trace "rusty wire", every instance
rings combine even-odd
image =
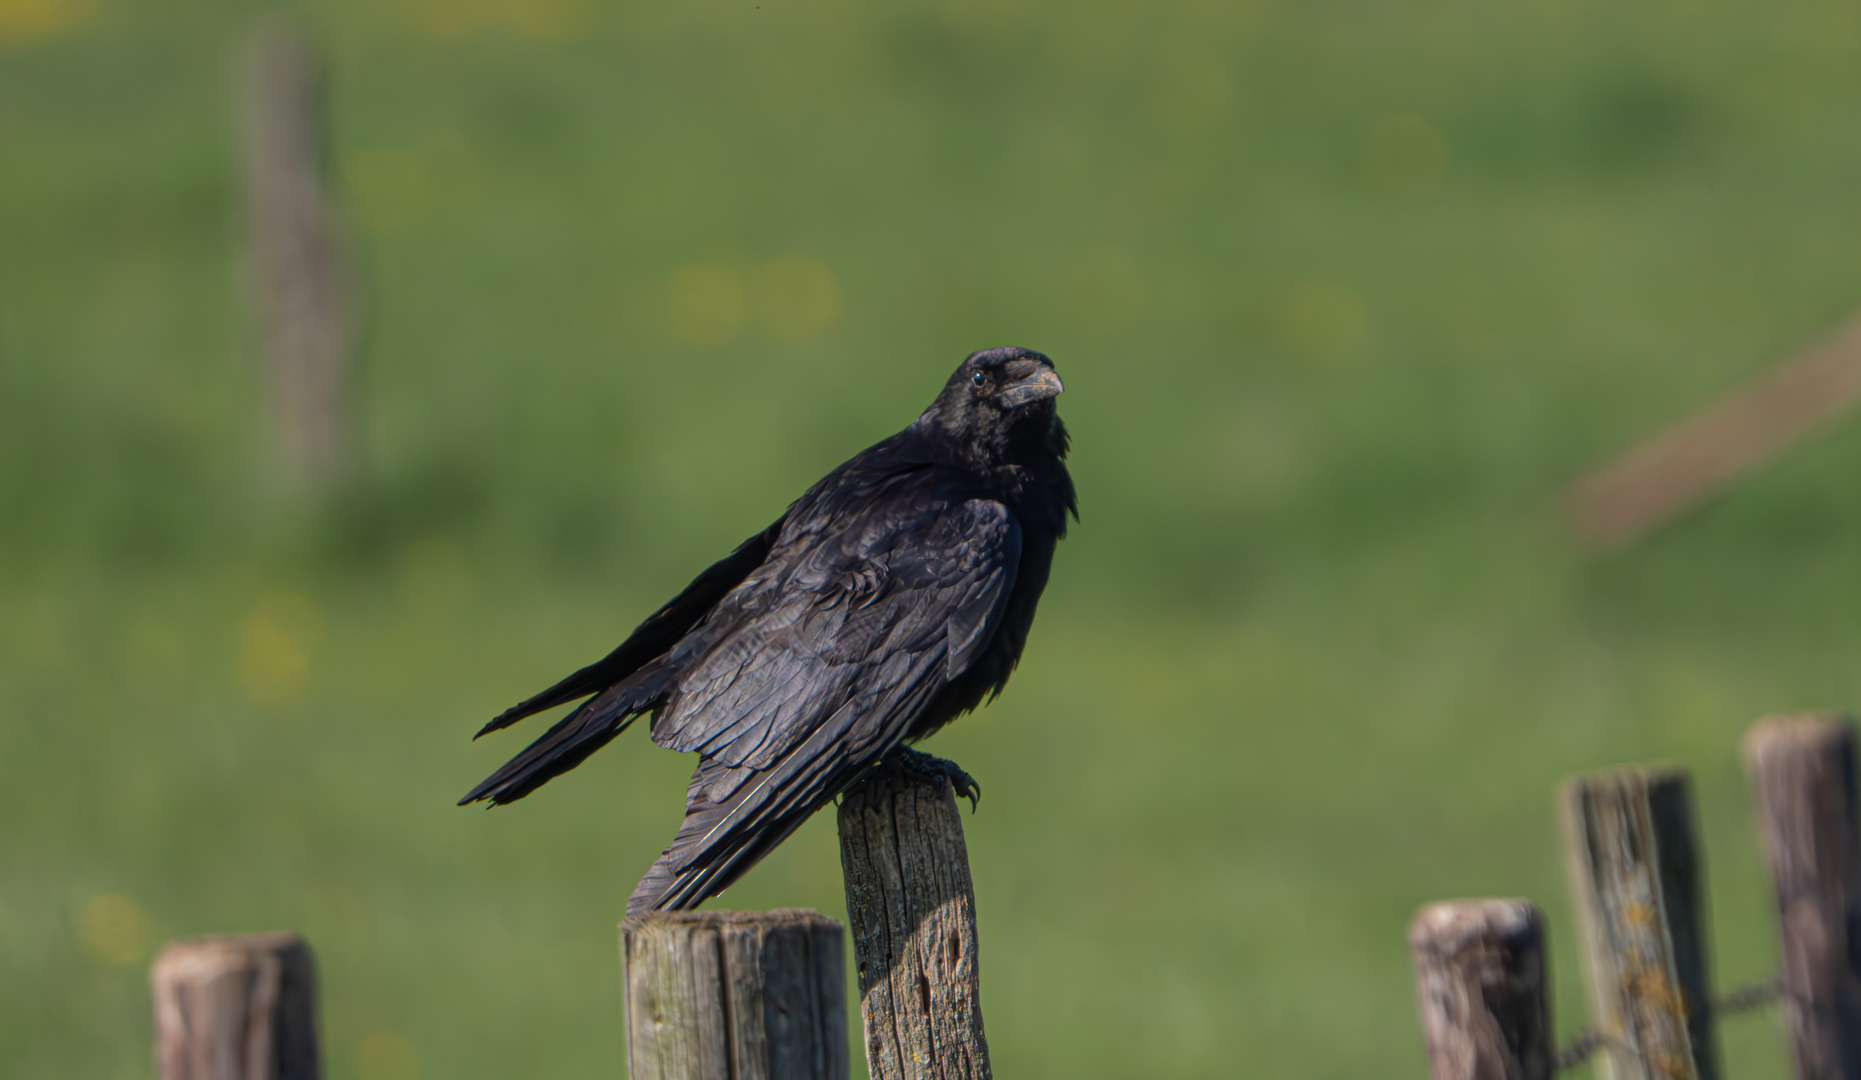
[[[1774,1004],[1782,995],[1782,980],[1778,976],[1738,988],[1714,1000],[1710,1005],[1710,1011],[1716,1016],[1732,1016]],[[1585,1062],[1599,1049],[1608,1043],[1607,1038],[1595,1028],[1586,1028],[1581,1030],[1562,1048],[1554,1054],[1552,1064],[1553,1072],[1563,1072]]]

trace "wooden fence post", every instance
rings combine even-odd
[[[237,937],[210,937],[168,943],[150,970],[155,1026],[155,1051],[161,1080],[320,1080],[313,958],[307,944],[295,933],[281,932]]]
[[[872,1080],[990,1080],[991,1072],[979,1001],[978,955],[973,891],[960,815],[949,779],[924,777],[883,765],[844,793],[837,813],[849,917],[853,932],[867,1063]]]
[[[293,481],[310,489],[326,485],[338,475],[350,448],[351,351],[354,339],[352,286],[334,213],[325,190],[322,72],[307,33],[279,14],[262,20],[244,44],[242,96],[251,283],[263,334],[271,384],[272,410],[283,461]]]
[[[1581,916],[1593,1014],[1604,1048],[1604,1080],[1715,1080],[1719,1075],[1710,1002],[1702,875],[1686,773],[1671,769],[1625,769],[1573,778],[1563,791],[1564,840],[1572,890]]]
[[[1769,718],[1752,728],[1744,743],[1745,759],[1757,789],[1763,838],[1775,886],[1782,935],[1782,984],[1796,1076],[1801,1080],[1856,1080],[1861,1077],[1861,963],[1855,952],[1861,941],[1850,933],[1861,926],[1861,845],[1857,838],[1856,748],[1854,727],[1845,719],[1827,715]]]
[[[1410,925],[1408,939],[1415,965],[1421,1020],[1429,1052],[1431,1080],[1549,1080],[1553,1072],[1552,1030],[1547,989],[1544,916],[1535,905],[1524,899],[1492,899],[1436,903],[1421,908]]]
[[[620,925],[630,1080],[847,1080],[848,1054],[845,1014],[845,967],[841,924],[811,910],[785,909],[767,912],[739,911],[676,912],[629,919]]]

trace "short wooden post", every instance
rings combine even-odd
[[[1547,985],[1544,918],[1536,906],[1524,899],[1491,899],[1435,903],[1421,908],[1409,927],[1408,940],[1414,961],[1422,1025],[1429,1052],[1431,1080],[1549,1080],[1553,1072],[1552,1030]]]
[[[980,1007],[975,902],[959,811],[949,779],[925,777],[883,765],[844,793],[837,813],[849,917],[853,929],[866,1057],[872,1080],[988,1080],[992,1076]]]
[[[845,1013],[845,966],[841,924],[811,910],[785,909],[767,912],[743,911],[674,912],[629,919],[620,925],[630,1080],[847,1080],[848,1052]]]
[[[1848,720],[1827,715],[1768,718],[1753,728],[1744,742],[1745,760],[1757,788],[1763,837],[1776,891],[1782,935],[1782,981],[1796,1076],[1801,1080],[1857,1080],[1861,1075],[1861,941],[1853,934],[1861,925],[1861,846],[1857,834],[1856,735]]]
[[[1567,866],[1584,933],[1592,1012],[1604,1046],[1602,1070],[1605,1080],[1715,1080],[1719,1076],[1710,1003],[1703,883],[1687,775],[1675,769],[1626,769],[1572,778],[1562,793]]]
[[[293,480],[309,488],[327,485],[342,468],[350,443],[351,350],[354,336],[352,287],[334,214],[325,190],[322,72],[307,34],[280,14],[263,19],[246,40],[242,91],[251,278],[270,371],[273,416],[283,460]]]
[[[237,937],[210,937],[168,943],[150,971],[155,1025],[155,1051],[161,1080],[317,1080],[321,1077],[316,1016],[314,964],[308,945],[295,933],[281,932]]]

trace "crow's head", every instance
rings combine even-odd
[[[932,425],[974,455],[1001,461],[1014,457],[1012,444],[1047,444],[1059,430],[1054,400],[1064,389],[1047,356],[1025,348],[1003,347],[975,352],[960,365],[919,423]]]
[[[1037,412],[1052,412],[1052,402],[1064,389],[1048,357],[1032,350],[1016,347],[1002,347],[972,353],[952,377],[940,401],[959,396],[972,406],[984,406],[1015,418]]]

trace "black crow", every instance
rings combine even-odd
[[[627,913],[692,908],[731,885],[807,819],[890,754],[902,765],[946,774],[973,800],[973,780],[949,763],[904,748],[1002,690],[1021,654],[1069,512],[1077,517],[1073,485],[1064,463],[1069,440],[1053,401],[1063,388],[1047,356],[1010,346],[978,352],[966,358],[928,409],[904,430],[860,453],[815,484],[777,520],[706,571],[644,622],[613,653],[493,719],[480,736],[557,705],[589,698],[460,801],[513,802],[584,760],[643,714],[651,714],[651,738],[659,747],[700,754],[677,837],[648,870],[628,902]]]

